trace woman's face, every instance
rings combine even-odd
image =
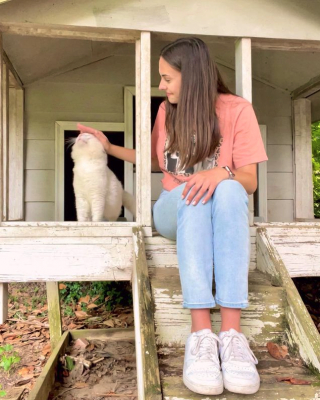
[[[179,98],[181,83],[181,73],[175,69],[167,62],[160,56],[159,65],[159,72],[161,79],[159,86],[159,90],[165,90],[169,102],[173,104],[177,104]]]

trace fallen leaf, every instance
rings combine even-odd
[[[0,342],[1,344],[4,340],[2,335],[0,333]]]
[[[103,325],[106,325],[113,328],[114,327],[114,323],[113,320],[109,319],[109,320],[103,322]]]
[[[48,344],[46,344],[43,348],[41,352],[42,352],[42,356],[43,354],[44,356],[51,352],[51,346],[49,342]]]
[[[88,384],[84,382],[75,382],[74,387],[79,388],[83,388],[88,387]]]
[[[86,312],[82,311],[75,311],[75,314],[78,319],[84,319],[88,317],[88,314]]]
[[[312,383],[309,381],[298,379],[291,377],[279,377],[275,379],[279,382],[284,381],[282,382],[289,383],[295,385],[309,385]]]
[[[84,296],[86,297],[82,297],[79,299],[79,303],[83,303],[88,304],[89,300],[90,300],[90,296],[88,295]]]
[[[89,344],[89,343],[86,339],[82,338],[77,339],[74,343],[74,347],[80,349],[85,349]]]
[[[66,289],[66,285],[62,283],[59,283],[59,290],[61,290]]]
[[[89,304],[87,307],[88,309],[92,309],[98,307],[96,304],[92,303],[93,304]]]
[[[23,375],[21,376],[29,374],[29,369],[26,367],[24,367],[18,371],[18,374]]]
[[[76,324],[72,323],[71,323],[67,326],[68,330],[72,330],[76,328],[78,326]]]
[[[272,342],[268,342],[267,344],[267,348],[270,355],[276,359],[280,360],[284,359],[287,355],[288,354],[288,350],[287,346],[280,346],[277,344]]]
[[[101,295],[98,295],[96,296],[91,299],[91,303],[95,302],[100,296]]]
[[[88,351],[92,351],[94,349],[94,345],[92,342],[87,348],[86,350]]]

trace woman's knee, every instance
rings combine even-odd
[[[219,183],[216,188],[214,194],[213,199],[221,203],[226,205],[230,203],[234,205],[238,203],[240,204],[244,202],[248,206],[248,195],[245,189],[240,182],[234,180],[228,179],[229,180],[224,180]]]

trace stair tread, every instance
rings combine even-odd
[[[249,306],[242,311],[242,329],[251,344],[262,345],[269,341],[279,338],[283,339],[285,335],[284,313],[285,301],[285,293],[283,288],[272,286],[267,276],[259,271],[253,271],[249,273]],[[149,268],[149,273],[155,307],[155,323],[157,339],[157,343],[165,344],[177,344],[184,345],[186,339],[188,335],[190,324],[190,311],[182,307],[182,294],[178,268],[173,267],[161,268]],[[220,328],[220,314],[218,306],[211,310],[211,317],[214,330]]]
[[[259,346],[252,348],[256,356],[259,361],[258,368],[261,380],[260,390],[256,394],[250,395],[242,395],[231,393],[226,390],[219,396],[215,396],[201,395],[194,393],[184,386],[182,380],[182,376],[184,353],[184,348],[166,347],[159,348],[159,361],[161,380],[163,392],[163,399],[168,400],[234,400],[239,399],[262,400],[275,400],[292,399],[296,400],[313,399],[316,393],[320,392],[319,386],[303,385],[294,385],[283,382],[278,382],[276,378],[285,377],[292,377],[299,379],[310,381],[312,384],[319,383],[317,377],[304,367],[299,359],[295,357],[289,357],[285,360],[277,360],[270,356],[265,346]]]

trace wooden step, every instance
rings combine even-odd
[[[146,254],[148,262],[148,267],[174,267],[178,268],[177,252],[176,247],[176,242],[172,240],[160,236],[157,232],[153,232],[153,237],[145,237],[145,242]],[[256,227],[250,227],[250,241],[251,245],[250,262],[250,270],[256,269]]]
[[[302,366],[298,366],[300,363],[296,358],[280,361],[270,357],[265,346],[252,348],[259,362],[258,369],[261,380],[261,386],[259,391],[253,395],[241,395],[232,393],[225,390],[221,395],[217,396],[200,395],[193,392],[184,386],[182,379],[184,352],[184,348],[166,347],[160,348],[159,353],[160,374],[164,400],[236,400],[240,399],[253,400],[285,400],[289,399],[294,400],[309,400],[316,399],[316,393],[320,394],[320,390],[319,386],[303,385],[292,385],[285,382],[278,382],[276,378],[285,377],[292,377],[309,381],[314,384],[319,383],[316,376],[311,374],[307,368]]]
[[[155,313],[154,317],[157,341],[157,345],[167,345],[184,346],[187,338],[190,332],[191,319],[189,309],[182,309],[182,294],[178,268],[172,267],[167,268],[149,268],[149,274],[151,282],[153,298],[155,305]],[[285,328],[284,319],[284,302],[285,298],[284,291],[281,287],[272,286],[266,275],[258,271],[251,271],[249,275],[249,307],[243,310],[242,315],[242,326],[243,332],[251,343],[257,345],[264,345],[269,341],[283,337]],[[215,332],[219,331],[221,322],[219,308],[212,309],[212,325]]]

